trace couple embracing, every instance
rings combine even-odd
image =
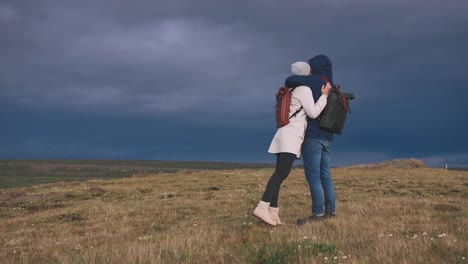
[[[291,99],[289,112],[290,118],[288,124],[278,129],[272,141],[268,152],[276,155],[276,169],[267,184],[266,189],[261,200],[253,212],[253,215],[270,225],[274,226],[284,224],[280,221],[278,202],[280,186],[290,173],[294,160],[303,156],[303,160],[305,176],[310,189],[312,201],[311,216],[297,220],[298,225],[316,221],[326,218],[331,218],[335,216],[335,193],[330,171],[331,153],[331,146],[333,138],[333,133],[320,128],[318,117],[327,104],[327,98],[333,85],[332,64],[328,57],[324,55],[318,55],[306,62],[297,62],[291,65],[293,75],[287,78],[285,83],[287,87],[296,87],[291,93]]]

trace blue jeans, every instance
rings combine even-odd
[[[312,215],[324,215],[324,210],[330,212],[335,213],[335,193],[330,171],[331,157],[331,142],[329,141],[309,138],[305,138],[302,147],[302,151],[305,175],[310,190],[312,201]]]

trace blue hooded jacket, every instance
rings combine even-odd
[[[286,79],[285,84],[288,87],[295,87],[303,85],[308,86],[312,91],[315,103],[320,98],[321,94],[321,88],[325,83],[321,76],[327,77],[332,86],[333,84],[332,63],[328,57],[324,55],[318,55],[309,60],[309,64],[312,70],[312,75],[307,76],[303,76],[295,75],[291,76]],[[307,127],[305,137],[308,138],[320,139],[329,141],[333,141],[333,133],[330,132],[319,127],[319,121],[316,119],[312,119],[307,116]]]

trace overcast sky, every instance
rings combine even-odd
[[[317,54],[327,54],[333,63],[334,81],[356,96],[343,135],[336,136],[333,145],[333,165],[337,166],[413,157],[423,159],[429,166],[468,166],[468,30],[468,2],[459,0],[443,1],[380,1],[368,0],[346,1],[268,1],[264,0],[234,1],[205,0],[137,1],[102,0],[86,1],[34,1],[0,0],[0,159],[136,159],[274,162],[274,157],[266,152],[275,130],[274,111],[274,94],[289,74],[291,63],[301,60],[306,61]]]

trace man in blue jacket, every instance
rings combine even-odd
[[[304,219],[297,220],[297,224],[301,225],[305,223],[335,216],[335,193],[330,171],[331,155],[331,147],[333,139],[333,133],[319,127],[319,120],[307,117],[307,127],[304,141],[301,150],[303,158],[305,175],[310,189],[312,201],[312,215]],[[315,102],[320,98],[322,86],[326,84],[322,77],[325,76],[329,81],[332,86],[333,84],[332,65],[330,59],[324,55],[318,55],[309,60],[312,72],[312,75],[306,76],[300,76],[296,75],[288,77],[285,83],[287,87],[295,87],[303,85],[307,86],[311,89]]]

